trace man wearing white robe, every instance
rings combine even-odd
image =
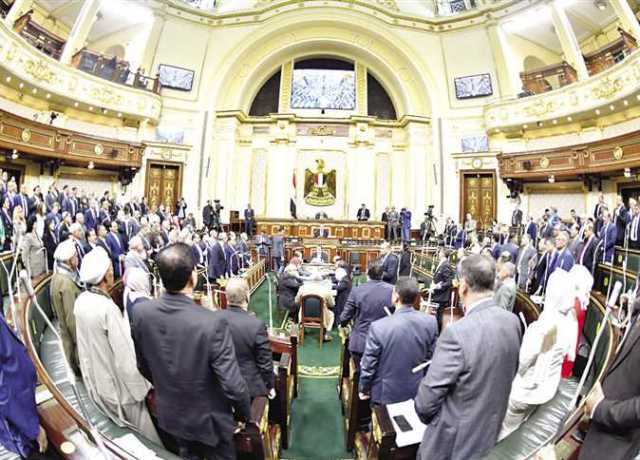
[[[524,335],[520,351],[518,371],[513,381],[507,410],[498,440],[501,440],[517,429],[535,410],[539,406],[551,400],[556,394],[561,378],[562,365],[565,357],[573,352],[578,325],[574,313],[575,285],[572,277],[562,269],[557,269],[550,275],[545,296],[544,309],[538,320],[530,324]]]
[[[145,398],[151,387],[137,369],[134,345],[132,340],[129,321],[124,314],[112,300],[108,292],[114,281],[113,268],[107,253],[102,247],[96,247],[85,256],[80,272],[81,281],[87,284],[88,290],[79,295],[75,303],[74,310],[76,326],[78,354],[84,383],[89,395],[96,405],[118,425],[134,427],[151,441],[161,443],[146,407]]]

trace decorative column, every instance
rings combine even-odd
[[[279,113],[288,113],[290,109],[291,89],[292,85],[293,69],[293,61],[290,61],[283,64],[281,68],[280,96],[279,103]]]
[[[428,144],[429,137],[428,134],[429,126],[421,122],[412,121],[407,125],[408,149],[408,158],[406,179],[409,192],[405,203],[399,206],[408,206],[415,217],[411,220],[414,226],[419,221],[427,206],[433,202],[435,197],[430,193],[432,181],[432,167],[427,160],[428,153],[432,150]]]
[[[12,28],[16,20],[23,14],[30,9],[34,2],[34,0],[15,0],[11,6],[9,11],[4,19],[6,25]]]
[[[229,198],[228,194],[230,189],[229,179],[230,173],[230,165],[234,158],[237,146],[237,134],[239,122],[236,117],[217,118],[215,126],[216,147],[213,153],[213,162],[212,174],[209,175],[209,187],[210,193],[207,199],[219,199],[225,208],[223,212],[223,221],[228,223],[229,203]]]
[[[620,22],[622,27],[625,31],[633,36],[636,40],[640,40],[640,25],[637,17],[636,17],[627,0],[611,0],[610,3]]]
[[[276,121],[272,127],[271,143],[268,155],[267,174],[267,206],[266,215],[270,217],[285,218],[290,217],[290,200],[293,194],[293,173],[296,167],[295,132],[296,127],[292,115],[276,116]],[[297,177],[297,187],[303,186],[303,178]],[[298,202],[298,212],[301,206]]]
[[[348,190],[346,212],[345,219],[354,219],[361,204],[364,203],[374,211],[376,183],[375,165],[376,161],[375,152],[373,148],[375,144],[375,128],[370,125],[371,118],[359,117],[353,117],[356,123],[350,129],[350,148],[347,154]]]
[[[577,39],[564,9],[557,0],[549,3],[549,6],[554,27],[559,40],[566,60],[576,70],[579,81],[588,78],[589,74]]]
[[[518,66],[503,28],[500,24],[492,23],[487,28],[489,39],[496,64],[497,73],[499,85],[502,97],[516,96],[522,87],[522,83],[518,71]]]
[[[95,21],[101,5],[101,0],[85,0],[77,17],[70,34],[67,40],[61,56],[60,61],[65,64],[70,64],[74,54],[84,47],[89,33]]]
[[[165,14],[154,11],[154,18],[147,38],[145,44],[142,48],[142,55],[139,61],[140,67],[144,69],[147,75],[152,76],[154,60],[157,50],[161,35],[164,29],[166,18]]]
[[[359,115],[366,116],[368,111],[367,98],[367,68],[362,64],[357,61],[355,65],[356,91],[356,113]]]

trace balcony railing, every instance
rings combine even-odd
[[[564,61],[558,64],[554,64],[526,72],[521,72],[520,77],[522,81],[524,91],[520,96],[525,96],[547,92],[567,85],[577,81],[577,72],[566,62]]]
[[[33,10],[30,10],[16,20],[14,27],[15,31],[21,35],[29,43],[42,52],[56,59],[60,59],[66,40],[58,36],[47,30],[32,19]]]
[[[5,18],[8,13],[11,7],[11,3],[7,0],[0,0],[0,18]]]
[[[591,53],[584,55],[585,62],[590,75],[595,75],[623,60],[633,51],[637,48],[637,42],[635,38],[619,27],[618,29],[620,36],[617,40],[608,44],[600,49]]]
[[[154,78],[144,75],[144,71],[140,67],[135,73],[131,70],[129,62],[114,56],[109,56],[94,52],[85,48],[76,53],[72,59],[72,65],[80,70],[106,80],[125,85],[153,92],[159,94],[161,87],[159,80],[158,75]]]

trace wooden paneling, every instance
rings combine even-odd
[[[174,211],[176,204],[180,197],[182,189],[182,165],[174,163],[152,162],[147,163],[145,194],[148,198],[150,207],[153,208],[162,204]]]
[[[290,237],[307,238],[313,238],[318,236],[322,230],[328,233],[328,238],[333,239],[376,240],[382,240],[384,237],[384,223],[376,221],[361,222],[357,221],[328,221],[260,218],[262,219],[257,219],[257,228],[259,233],[264,231],[268,235],[273,235],[277,233],[280,227],[284,227],[286,235]]]
[[[462,205],[461,209],[460,222],[464,222],[465,214],[470,213],[476,221],[478,225],[478,229],[484,229],[491,225],[492,220],[496,218],[497,205],[496,188],[496,179],[495,172],[491,171],[461,171],[460,186],[460,193]]]
[[[140,168],[145,148],[145,144],[96,137],[29,120],[5,111],[0,110],[0,149],[16,150],[32,155],[49,159],[58,158],[64,160],[87,162],[93,161],[96,166],[125,167]]]
[[[550,175],[567,178],[594,173],[614,173],[621,174],[624,168],[640,168],[640,133],[636,132],[630,134],[592,143],[582,144],[552,149],[497,155],[501,178],[540,180],[545,179]]]

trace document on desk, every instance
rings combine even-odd
[[[155,453],[154,451],[148,448],[133,434],[129,433],[121,437],[114,439],[114,443],[139,459],[144,460],[162,460]]]
[[[415,410],[414,403],[414,399],[387,405],[387,410],[396,433],[396,446],[403,447],[420,443],[422,440],[426,426],[420,420]],[[396,418],[403,417],[411,428],[407,430],[408,426],[404,427],[405,431],[402,430]]]

